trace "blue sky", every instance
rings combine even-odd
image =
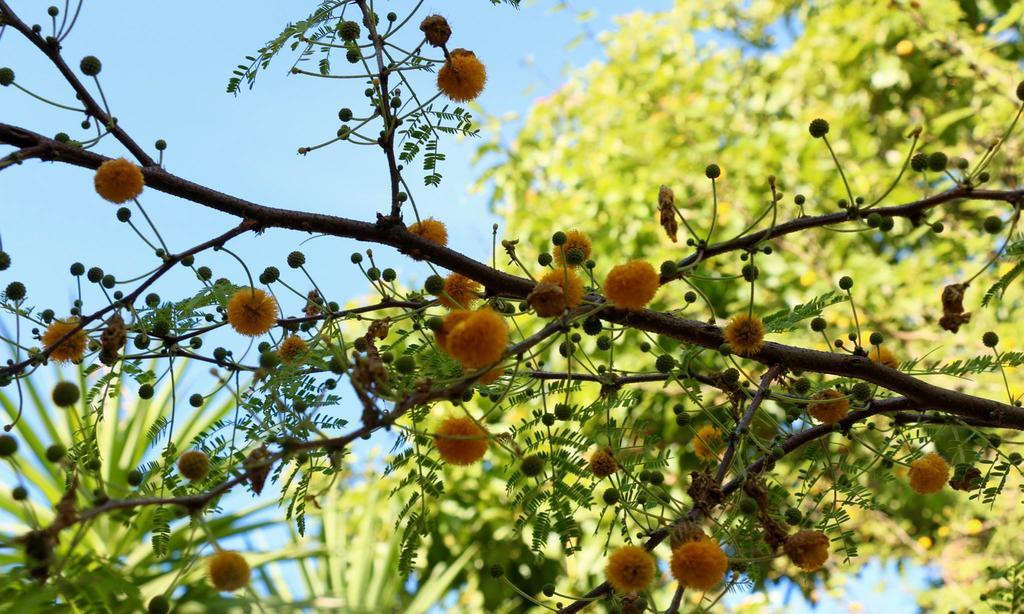
[[[103,62],[101,84],[120,125],[150,150],[158,137],[167,140],[166,168],[183,177],[262,204],[367,219],[387,207],[385,165],[378,150],[339,144],[302,157],[295,150],[334,137],[339,107],[363,105],[361,83],[288,75],[293,56],[286,52],[258,78],[255,89],[234,97],[224,92],[231,70],[289,22],[306,16],[316,2],[150,2],[107,0],[87,3],[72,35],[65,41],[64,54],[74,67],[83,55],[97,55]],[[93,193],[91,171],[33,161],[0,173],[0,235],[15,264],[0,276],[0,288],[15,278],[27,282],[30,302],[66,313],[76,292],[68,267],[74,260],[101,267],[121,278],[133,277],[155,266],[155,260],[128,227],[115,221],[114,208]],[[567,69],[602,57],[593,33],[612,28],[612,17],[623,10],[655,10],[669,7],[671,0],[560,2],[524,0],[522,10],[492,6],[485,0],[427,1],[423,13],[442,12],[454,28],[453,45],[474,49],[489,68],[490,83],[478,102],[485,113],[499,116],[527,111],[534,100],[558,88]],[[441,187],[420,187],[414,195],[422,213],[447,220],[452,246],[482,260],[490,256],[491,224],[498,221],[487,209],[486,195],[467,191],[479,171],[469,161],[479,140],[449,141],[441,146],[447,155]],[[246,237],[231,244],[256,273],[271,264],[287,272],[285,254],[302,248],[319,286],[339,302],[363,294],[368,286],[348,260],[357,242],[323,238],[303,244],[309,235],[272,229],[259,239]],[[173,251],[181,250],[230,228],[236,219],[148,190],[141,199]],[[12,66],[20,84],[64,104],[74,104],[73,96],[47,61],[11,31],[0,38],[0,66]],[[0,120],[48,134],[64,131],[76,138],[87,134],[78,127],[82,116],[46,107],[13,88],[0,88]],[[873,587],[889,579],[873,604],[913,612],[909,593],[896,587],[896,574],[877,566],[864,571]],[[380,266],[397,268],[400,278],[412,283],[428,274],[424,266],[401,259],[385,248],[374,248]],[[191,273],[181,268],[154,289],[166,297],[180,297],[197,288]],[[244,274],[226,255],[205,255],[196,262],[213,267],[215,274],[238,280]],[[27,20],[48,24],[44,2],[12,0],[11,5]],[[829,598],[817,611],[848,611],[848,601]],[[110,137],[96,149],[108,156],[126,155]],[[779,608],[796,612],[810,606],[794,596]],[[101,295],[86,294],[86,312],[100,306]],[[381,2],[380,13],[409,6],[404,2]],[[429,75],[421,76],[421,92],[432,91]],[[584,24],[577,18],[584,8],[595,16]],[[567,44],[582,33],[581,43],[568,50]],[[918,587],[924,576],[907,580]],[[782,595],[786,587],[777,587],[771,594]],[[294,314],[300,304],[285,305]]]

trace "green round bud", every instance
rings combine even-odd
[[[933,152],[928,157],[928,169],[934,172],[940,172],[946,169],[948,162],[948,156],[942,152]]]
[[[648,477],[648,481],[653,485],[657,486],[663,484],[665,480],[664,474],[659,471],[655,470],[651,470]]]
[[[0,437],[0,457],[8,457],[14,455],[18,448],[18,442],[14,437],[8,434],[2,434]]]
[[[603,330],[603,325],[600,319],[594,316],[590,316],[584,320],[582,328],[585,333],[592,336],[599,334]]]
[[[76,404],[80,398],[80,389],[75,383],[68,381],[61,381],[56,384],[52,390],[51,396],[55,405],[63,408],[70,407]]]
[[[394,362],[395,358],[394,353],[390,351],[385,351],[380,354],[380,358],[382,362],[386,364],[390,364]]]
[[[785,510],[784,514],[784,518],[787,524],[794,526],[798,525],[802,522],[803,516],[799,509],[794,507],[790,507]]]
[[[732,354],[732,350],[731,346],[727,343],[723,343],[718,347],[718,352],[723,356],[729,356]]]
[[[170,604],[168,599],[163,595],[157,595],[150,600],[147,606],[148,614],[167,614],[170,610]]]
[[[339,120],[345,122],[350,121],[353,117],[353,111],[349,108],[346,107],[339,110],[338,115]]]
[[[851,388],[851,396],[855,399],[862,402],[867,401],[872,396],[872,389],[871,385],[865,382],[858,382]]]
[[[66,447],[60,444],[52,444],[46,449],[45,454],[47,460],[52,463],[58,462],[64,458],[66,454]]]
[[[733,368],[729,368],[722,373],[722,378],[725,383],[730,384],[735,384],[739,381],[740,377],[740,373],[737,369]]]
[[[977,180],[979,184],[988,182],[990,178],[990,174],[987,172],[982,172],[977,175]]]
[[[1017,97],[1020,101],[1024,102],[1024,81],[1018,82],[1015,92]]]
[[[150,384],[147,383],[140,386],[138,391],[138,395],[140,399],[146,400],[151,399],[154,395],[154,387]]]
[[[119,207],[116,212],[116,216],[118,220],[123,223],[127,223],[131,219],[132,211],[126,207]]]
[[[89,282],[95,283],[99,283],[102,279],[104,274],[102,269],[98,267],[91,267],[87,273],[87,278]]]
[[[685,426],[691,422],[691,419],[689,415],[685,413],[678,413],[675,417],[676,424],[681,427]]]
[[[163,139],[157,139],[154,145],[155,147],[158,151],[165,151],[167,147],[167,142]]]
[[[276,351],[265,351],[260,354],[259,361],[260,367],[266,369],[272,369],[280,364],[280,358]]]
[[[427,293],[436,296],[444,293],[445,279],[436,274],[428,277],[425,281],[424,288]]]
[[[520,466],[520,470],[523,475],[529,477],[535,477],[539,475],[543,472],[545,461],[539,454],[533,454],[523,458]]]
[[[839,280],[838,285],[840,289],[845,290],[850,290],[853,286],[853,281],[851,277],[847,276],[842,276]]]
[[[395,360],[394,366],[396,371],[403,374],[410,374],[414,372],[416,368],[416,361],[414,357],[408,354],[404,354]]]
[[[759,277],[759,268],[755,265],[751,264],[747,264],[742,267],[741,272],[743,277],[745,281],[751,282],[755,280]]]
[[[353,21],[341,21],[338,26],[338,32],[341,38],[346,41],[353,41],[359,38],[360,32],[360,27],[358,23]]]
[[[12,489],[11,494],[13,500],[18,501],[22,501],[28,498],[28,490],[23,486],[19,485]]]
[[[716,164],[709,164],[705,170],[705,176],[710,179],[714,180],[721,176],[721,171],[720,167]]]
[[[134,470],[129,471],[126,478],[128,484],[133,487],[137,487],[143,482],[144,476],[142,472],[137,469],[132,469]]]
[[[998,234],[1003,228],[1003,221],[997,216],[987,216],[982,224],[985,231],[990,234]]]
[[[542,424],[546,426],[552,426],[555,422],[555,418],[554,414],[548,413],[542,414],[541,420]]]
[[[596,346],[597,345],[598,350],[607,351],[612,347],[612,343],[610,338],[606,336],[602,336],[598,338]]]
[[[554,408],[554,414],[557,419],[563,421],[571,419],[572,415],[572,409],[570,405],[563,403],[557,403]]]
[[[676,262],[671,260],[667,260],[662,262],[660,266],[660,272],[663,277],[670,277],[676,274],[678,267]]]
[[[650,343],[646,341],[642,341],[639,345],[639,349],[643,352],[645,353],[650,351],[651,349],[651,345]]]
[[[551,254],[547,252],[543,252],[538,255],[538,264],[541,266],[546,266],[550,265],[553,259]]]
[[[799,206],[802,206],[806,201],[806,197],[802,194],[796,194],[794,198],[794,202]]]
[[[618,490],[614,488],[608,488],[603,492],[602,497],[605,504],[610,505],[614,505],[620,501],[620,495]]]
[[[303,253],[299,251],[293,251],[287,255],[287,263],[291,268],[295,269],[299,268],[305,264],[305,257]]]
[[[872,228],[876,228],[880,226],[882,221],[882,216],[876,212],[873,212],[867,216],[866,221],[867,225]]]
[[[887,232],[893,229],[895,224],[894,219],[890,217],[882,218],[879,228],[882,232]]]
[[[353,348],[360,352],[364,352],[369,348],[368,341],[364,337],[357,337],[353,342]]]
[[[102,64],[98,58],[90,55],[83,58],[80,63],[80,69],[82,73],[88,76],[96,76],[101,72]]]
[[[698,296],[695,291],[687,291],[684,295],[684,301],[691,304],[697,301]]]
[[[489,569],[490,575],[494,578],[500,578],[504,575],[504,571],[503,567],[499,564],[492,564]]]
[[[999,342],[999,338],[998,334],[992,331],[988,331],[983,334],[982,339],[983,343],[986,347],[993,348],[997,346]]]
[[[392,268],[385,268],[382,272],[382,279],[386,282],[390,282],[394,281],[397,277],[397,272]]]
[[[804,377],[800,377],[794,381],[793,386],[794,391],[802,395],[806,394],[810,391],[811,383],[808,379]]]
[[[823,138],[829,131],[830,127],[828,122],[821,118],[816,118],[809,123],[809,133],[814,138]]]
[[[189,403],[192,407],[197,408],[201,407],[204,402],[204,398],[202,394],[197,393],[191,395],[189,399]]]
[[[747,497],[743,497],[745,498],[740,499],[738,507],[740,512],[745,515],[753,515],[758,511],[758,507],[755,501]]]
[[[556,231],[552,236],[551,241],[553,245],[558,246],[564,245],[567,239],[567,237],[565,233],[561,231]]]
[[[884,341],[884,337],[881,333],[877,332],[872,332],[869,337],[869,343],[872,345],[881,345]]]
[[[937,234],[943,232],[944,226],[942,222],[933,222],[930,227],[933,232]]]
[[[10,85],[14,82],[15,78],[15,73],[11,68],[7,67],[2,67],[0,70],[0,85],[5,87]]]
[[[25,285],[18,281],[13,281],[6,287],[5,294],[6,299],[17,302],[22,300],[26,297],[27,291]]]
[[[116,280],[113,275],[107,274],[102,277],[100,282],[103,287],[107,289],[112,289],[116,284]]]
[[[72,275],[77,277],[83,275],[85,272],[85,268],[83,264],[79,262],[76,262],[71,265],[69,270]]]
[[[918,152],[911,157],[910,166],[916,172],[922,172],[928,167],[928,155],[922,152]]]
[[[819,316],[812,319],[810,324],[810,328],[815,332],[821,332],[825,330],[827,326],[825,319]]]
[[[358,50],[353,48],[346,51],[346,58],[348,62],[353,64],[357,63],[361,60],[362,56]]]
[[[670,355],[666,354],[662,354],[657,357],[655,364],[656,369],[661,373],[668,373],[675,367],[676,363],[675,359]]]

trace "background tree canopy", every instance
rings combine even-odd
[[[445,7],[441,19],[420,3],[329,0],[315,3],[240,63],[229,77],[227,92],[243,96],[278,67],[341,91],[338,114],[323,121],[323,142],[300,147],[299,155],[341,159],[339,177],[323,177],[323,192],[355,191],[373,201],[352,219],[290,203],[257,203],[178,176],[164,161],[165,142],[141,147],[99,83],[130,78],[67,52],[81,1],[49,9],[0,0],[0,46],[22,38],[67,81],[53,97],[78,114],[72,124],[11,125],[0,111],[0,177],[13,176],[38,159],[95,171],[94,186],[131,240],[116,271],[77,263],[69,279],[5,279],[3,338],[10,350],[0,376],[9,433],[0,443],[10,494],[0,497],[0,609],[30,611],[580,611],[786,611],[845,591],[850,607],[913,607],[851,594],[863,569],[886,564],[883,581],[912,585],[917,606],[929,611],[1016,611],[1023,599],[1021,524],[1021,297],[1020,172],[1024,4],[998,0],[676,2],[666,11],[623,14],[612,31],[596,35],[606,57],[576,70],[521,117],[497,116],[471,101],[503,76],[488,60],[507,52],[460,25],[461,7]],[[483,190],[499,216],[490,253],[450,249],[461,241],[431,213],[431,194],[447,182],[446,149],[471,136]],[[178,207],[215,209],[217,225],[199,224],[189,244],[167,242],[144,208],[159,191]],[[290,233],[297,247],[267,267],[262,254],[227,249],[269,230]],[[25,71],[0,59],[0,98],[34,90]],[[490,24],[530,29],[517,1],[490,1]],[[74,287],[69,304],[36,304],[34,286]],[[359,271],[360,287],[334,283],[341,267]],[[2,252],[0,270],[29,255]],[[373,157],[378,174],[360,176],[363,160]],[[306,257],[330,240],[329,258]]]

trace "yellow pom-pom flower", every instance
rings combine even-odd
[[[436,431],[434,437],[435,446],[442,459],[449,464],[458,465],[470,465],[480,460],[486,452],[488,447],[487,432],[469,417],[452,417],[445,420]]]
[[[480,384],[488,385],[494,382],[502,376],[506,371],[504,367],[496,367],[480,376],[477,380]]]
[[[685,542],[673,548],[670,566],[673,577],[684,587],[705,591],[709,590],[719,584],[723,579],[728,569],[728,558],[716,541],[704,537],[699,539]]]
[[[733,317],[724,330],[724,337],[733,352],[741,356],[750,356],[760,351],[764,344],[764,326],[759,316],[743,313]]]
[[[456,326],[470,317],[475,312],[467,310],[456,310],[450,312],[444,319],[440,328],[434,332],[438,345],[441,349],[447,351],[447,342],[448,336]]]
[[[227,310],[228,322],[236,332],[248,336],[259,336],[269,331],[276,322],[278,311],[276,303],[273,298],[261,289],[253,288],[241,288],[234,293],[228,303]]]
[[[552,284],[559,287],[562,292],[561,300],[557,306],[552,305],[553,309],[542,309],[540,305],[533,305],[540,315],[547,317],[564,313],[565,308],[574,309],[582,304],[584,291],[583,282],[579,275],[571,269],[559,268],[549,271],[541,277],[538,283]]]
[[[443,292],[438,298],[439,303],[449,309],[470,309],[479,298],[482,287],[479,283],[458,273],[451,273],[445,279]]]
[[[483,90],[487,79],[486,68],[473,52],[468,50],[459,48],[450,52],[449,58],[438,72],[437,79],[438,88],[450,99],[457,102],[466,102],[477,98]]]
[[[218,591],[234,591],[245,587],[249,582],[251,573],[250,568],[244,557],[236,551],[218,551],[208,558],[208,575],[211,582]]]
[[[819,421],[825,424],[834,424],[843,418],[848,414],[850,406],[849,400],[837,389],[832,388],[821,391],[814,396],[815,401],[808,406],[808,412]]]
[[[465,368],[478,369],[496,363],[502,358],[508,342],[508,331],[503,318],[490,308],[485,307],[479,310],[470,312],[468,316],[459,316],[456,324],[445,334],[444,349]],[[459,312],[452,312],[450,316]]]
[[[444,223],[434,218],[424,218],[423,220],[414,223],[408,226],[407,230],[411,233],[419,236],[426,240],[443,246],[447,246],[448,236],[446,227]]]
[[[910,485],[913,490],[919,494],[929,494],[937,492],[945,486],[950,476],[950,468],[947,462],[937,453],[930,453],[915,460],[911,463],[909,473]]]
[[[828,548],[829,540],[822,532],[811,530],[802,530],[789,536],[784,543],[784,551],[793,563],[805,571],[813,571],[822,567],[828,559],[829,555]]]
[[[210,467],[210,459],[204,452],[197,450],[190,450],[181,454],[178,461],[178,469],[180,474],[187,479],[194,482],[202,480],[209,473]]]
[[[289,364],[297,362],[306,352],[308,348],[307,342],[298,335],[290,335],[282,341],[278,349],[278,353],[282,361]]]
[[[612,454],[610,449],[605,448],[595,451],[590,457],[588,463],[588,467],[590,471],[595,477],[602,478],[609,476],[615,473],[619,467],[617,462]]]
[[[589,259],[592,252],[592,246],[589,237],[584,233],[578,230],[571,230],[565,233],[566,239],[564,244],[555,247],[554,252],[555,261],[561,266],[577,267],[588,259]],[[580,256],[576,261],[571,257],[567,259],[567,255],[573,255]]]
[[[615,550],[608,558],[605,571],[608,583],[619,593],[629,593],[643,590],[650,584],[654,577],[656,570],[655,558],[644,549],[636,546],[627,546]]]
[[[84,330],[79,330],[66,339],[59,341],[79,325],[77,316],[63,320],[54,320],[48,327],[41,338],[42,342],[47,348],[51,348],[49,359],[57,363],[80,362],[84,356],[87,345],[87,337]]]
[[[872,361],[894,369],[899,367],[899,361],[893,352],[884,347],[876,346],[869,351],[869,356]]]
[[[706,463],[716,461],[718,458],[723,446],[723,435],[722,431],[711,425],[704,425],[698,431],[693,440],[694,452],[698,459]]]
[[[117,204],[123,203],[136,197],[142,192],[144,184],[144,178],[140,168],[131,162],[123,158],[106,160],[98,168],[94,177],[94,184],[96,192],[107,201]]]
[[[605,295],[611,303],[620,308],[634,310],[643,308],[653,299],[659,287],[659,275],[649,262],[636,260],[614,267],[608,274],[605,280],[604,287]]]

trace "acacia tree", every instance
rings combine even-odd
[[[32,43],[65,79],[92,138],[46,137],[37,128],[0,123],[0,142],[15,149],[0,160],[4,174],[40,159],[94,170],[93,187],[154,252],[153,270],[111,273],[76,263],[70,273],[102,289],[107,300],[99,308],[79,298],[71,307],[32,305],[26,283],[8,282],[2,306],[13,320],[12,359],[0,372],[15,397],[31,374],[49,363],[78,363],[89,391],[68,380],[53,386],[55,407],[83,406],[86,418],[71,440],[47,452],[67,477],[52,514],[6,540],[23,555],[6,582],[10,595],[30,595],[58,583],[54,601],[73,601],[60,575],[77,573],[75,531],[113,513],[147,526],[157,554],[165,553],[172,521],[207,528],[232,490],[273,491],[303,531],[306,507],[335,492],[353,442],[387,429],[399,439],[386,471],[395,478],[402,546],[396,573],[417,570],[418,556],[439,546],[445,500],[468,496],[456,485],[478,480],[477,496],[540,560],[556,562],[536,574],[525,573],[501,551],[480,555],[481,576],[502,589],[488,598],[487,610],[519,597],[553,610],[575,612],[596,601],[628,611],[678,611],[687,592],[708,608],[731,587],[785,574],[800,581],[847,563],[857,549],[846,506],[872,506],[869,487],[878,482],[933,498],[939,491],[995,502],[1022,459],[999,434],[1024,428],[1024,412],[1005,375],[1024,355],[1005,348],[993,330],[972,341],[962,359],[922,367],[868,324],[898,319],[880,300],[863,298],[857,269],[838,278],[838,289],[793,305],[780,301],[761,273],[788,259],[794,240],[820,231],[866,233],[884,244],[899,220],[910,222],[916,240],[982,214],[981,225],[963,225],[977,265],[947,283],[934,303],[936,329],[952,336],[968,326],[975,305],[997,302],[1024,268],[1016,264],[984,294],[973,289],[995,264],[1024,252],[1015,230],[1024,196],[1000,155],[1012,142],[1024,100],[1024,83],[1001,94],[994,138],[976,134],[961,157],[918,146],[930,140],[924,128],[907,125],[886,132],[887,146],[906,135],[903,156],[849,164],[828,119],[813,117],[800,137],[781,130],[759,145],[780,150],[799,137],[802,163],[814,166],[811,181],[790,163],[785,174],[752,164],[743,204],[719,207],[728,192],[719,153],[729,174],[752,156],[717,137],[699,174],[633,184],[635,210],[621,220],[601,209],[596,228],[579,193],[546,227],[503,238],[483,260],[448,249],[445,223],[418,209],[408,166],[421,163],[427,185],[437,185],[440,144],[447,135],[476,133],[472,117],[459,105],[478,97],[488,78],[481,57],[458,46],[458,18],[417,15],[420,3],[380,16],[366,0],[328,0],[246,59],[228,85],[237,92],[282,52],[318,62],[313,72],[296,60],[292,73],[363,80],[366,99],[341,108],[336,136],[299,154],[338,144],[378,149],[389,181],[375,219],[359,220],[276,208],[235,197],[173,174],[162,163],[162,141],[152,154],[115,120],[99,87],[100,59],[68,60],[61,49],[78,12],[50,8],[50,31],[0,0],[0,28]],[[188,398],[197,413],[221,389],[235,398],[239,410],[195,436],[186,451],[174,445],[175,410],[153,424],[148,435],[158,454],[115,486],[98,479],[107,452],[95,434],[106,403],[129,388],[146,399],[177,359],[209,363],[215,370],[214,392]],[[291,274],[271,266],[255,276],[246,262],[217,278],[202,257],[272,227],[393,247],[431,274],[421,290],[407,290],[371,250],[351,256],[379,298],[347,310],[321,290],[301,251],[286,255]],[[221,211],[237,224],[191,247],[168,247],[142,206],[149,189]],[[497,185],[512,206],[584,184],[577,170],[543,183],[523,178],[535,162],[529,125]],[[198,532],[209,583],[219,591],[253,591],[247,554],[220,548],[212,531]],[[162,278],[179,265],[195,271],[196,292],[169,302],[155,293]],[[169,588],[144,598],[151,611],[166,611],[198,555],[184,554]],[[922,377],[1002,372],[1005,385],[970,388]],[[106,608],[141,607],[142,595],[111,592]],[[19,438],[4,434],[0,450],[18,472]],[[787,193],[809,182],[833,186],[819,197]],[[571,139],[581,119],[541,124]],[[348,389],[362,411],[354,418],[336,410]],[[13,68],[0,68],[0,85],[26,90]],[[848,324],[836,332],[824,315],[846,309]],[[492,545],[496,538],[463,532],[463,540]],[[596,568],[604,581],[579,591]],[[100,155],[100,139],[125,151]],[[659,125],[649,109],[636,123]],[[797,472],[804,485],[788,487]]]

